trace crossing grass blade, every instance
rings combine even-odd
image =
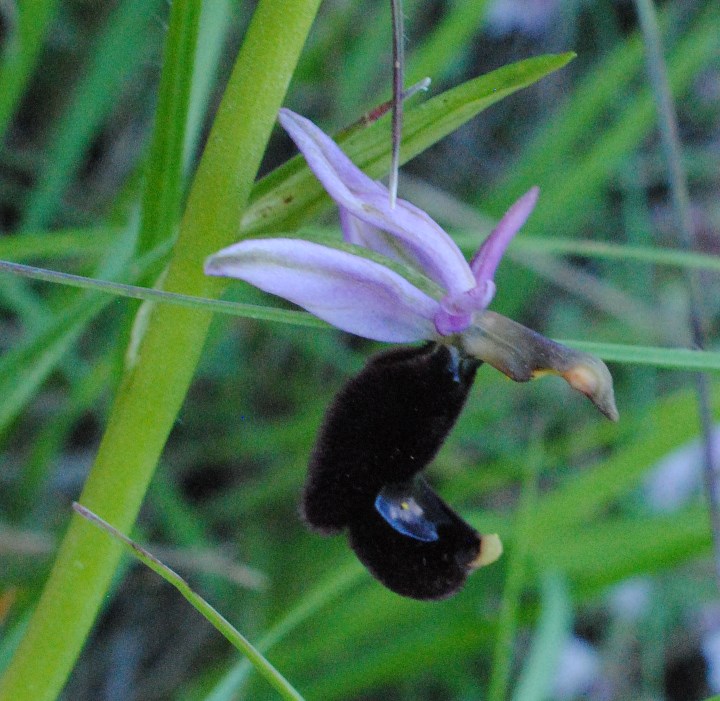
[[[299,693],[281,673],[221,614],[204,599],[191,589],[185,580],[150,553],[95,514],[76,502],[73,507],[78,514],[103,531],[121,545],[132,555],[156,573],[172,586],[214,627],[239,651],[246,656],[257,670],[278,692],[282,698],[292,701],[304,701]]]

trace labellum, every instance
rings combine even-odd
[[[335,533],[347,527],[351,547],[376,578],[396,593],[420,599],[446,598],[460,588],[471,570],[486,562],[481,555],[488,549],[482,537],[449,508],[419,475],[438,452],[463,407],[481,361],[463,355],[455,347],[432,343],[419,348],[400,348],[377,354],[337,395],[327,413],[311,457],[302,506],[307,524],[324,533]],[[489,536],[489,547],[497,551],[496,538]]]

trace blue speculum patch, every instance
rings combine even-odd
[[[413,498],[400,501],[389,499],[381,493],[376,497],[375,508],[391,527],[402,534],[424,542],[430,542],[438,540],[438,535],[435,526],[425,518],[422,509]]]
[[[424,479],[418,478],[404,483],[387,485],[379,492],[374,503],[377,511],[393,529],[402,534],[423,542],[431,542],[439,540],[438,526],[448,520],[438,498],[428,486]]]

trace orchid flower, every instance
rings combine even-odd
[[[480,364],[486,362],[520,383],[545,374],[557,374],[588,397],[611,421],[618,418],[609,371],[598,358],[560,345],[487,308],[495,294],[494,274],[508,245],[530,215],[540,192],[534,187],[511,207],[468,263],[450,236],[422,210],[399,198],[393,207],[388,189],[359,170],[329,136],[305,118],[283,108],[278,119],[304,155],[309,166],[338,207],[345,245],[336,247],[294,238],[244,240],[211,256],[204,267],[207,274],[240,279],[293,302],[340,329],[373,340],[399,343],[430,342],[424,346],[398,349],[379,354],[337,396],[326,417],[312,456],[302,509],[308,524],[328,534],[348,528],[351,546],[373,575],[395,592],[421,599],[443,598],[460,589],[470,571],[497,558],[502,550],[497,536],[480,536],[446,505],[419,475],[438,451],[461,410]]]

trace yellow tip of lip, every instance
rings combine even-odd
[[[481,535],[481,542],[479,554],[469,565],[471,569],[476,569],[493,563],[499,559],[503,552],[502,542],[497,534]]]
[[[600,388],[601,380],[595,368],[592,368],[586,365],[577,365],[563,373],[564,378],[573,388],[589,396],[594,396]]]
[[[611,376],[605,365],[601,361],[591,364],[579,364],[562,373],[565,380],[575,389],[589,397],[600,411],[608,418],[613,421],[618,421],[619,415],[615,403]]]

